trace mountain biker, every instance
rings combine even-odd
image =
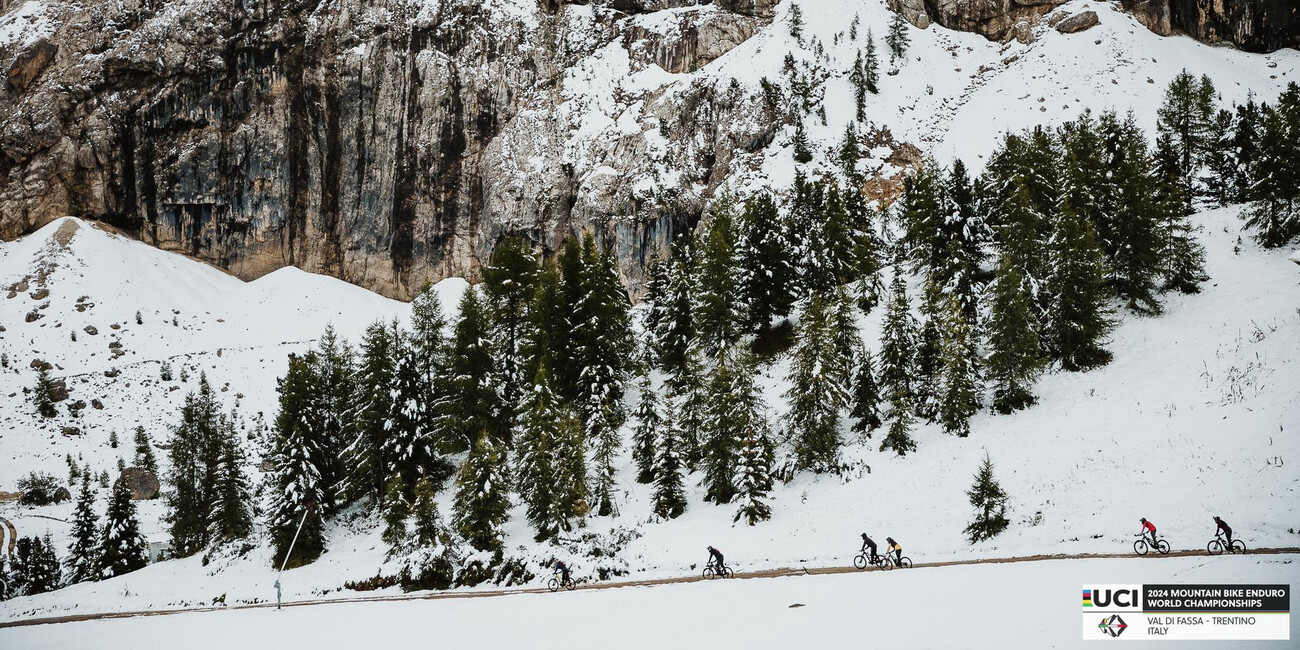
[[[710,561],[715,563],[715,569],[721,576],[724,565],[724,560],[721,552],[710,545],[706,548],[710,554]]]
[[[887,553],[895,553],[895,563],[901,566],[902,552],[901,546],[891,537],[887,537],[886,541],[888,542]]]
[[[554,563],[555,569],[561,573],[561,584],[564,585],[571,582],[570,573],[570,568],[563,562],[557,559]]]
[[[861,537],[863,541],[862,552],[866,552],[869,547],[870,550],[870,558],[872,563],[876,562],[877,554],[877,545],[866,533],[862,533]]]
[[[1232,546],[1232,528],[1218,516],[1214,516],[1213,518],[1217,525],[1216,533],[1221,531],[1225,534],[1227,541],[1227,546],[1230,550]]]
[[[1142,525],[1142,529],[1139,536],[1146,536],[1149,532],[1150,542],[1154,547],[1157,543],[1156,536],[1156,526],[1144,518],[1140,518]]]

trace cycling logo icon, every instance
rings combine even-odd
[[[1108,635],[1113,638],[1119,637],[1128,626],[1118,614],[1113,614],[1104,618],[1098,626],[1102,633]]]

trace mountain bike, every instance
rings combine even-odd
[[[1140,556],[1145,555],[1153,548],[1161,554],[1169,554],[1170,547],[1167,541],[1163,539],[1157,539],[1154,543],[1150,542],[1144,534],[1139,534],[1133,546],[1135,552]]]
[[[1226,540],[1221,533],[1216,532],[1215,538],[1208,543],[1207,550],[1210,555],[1220,555],[1226,550],[1231,553],[1246,553],[1246,546],[1242,540],[1238,539],[1234,539],[1229,547]]]
[[[854,566],[861,570],[865,570],[868,566],[872,566],[877,563],[865,552],[860,552],[854,559]],[[879,554],[875,555],[878,559]]]
[[[719,568],[716,567],[714,562],[710,561],[703,570],[703,577],[706,579],[712,579],[715,577],[729,578],[734,576],[734,574],[730,568],[724,565]]]
[[[550,592],[556,592],[562,587],[568,590],[572,590],[576,588],[575,582],[570,578],[566,580],[562,578],[562,574],[560,572],[556,572],[549,580],[547,585]]]

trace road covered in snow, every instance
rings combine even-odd
[[[1300,554],[1219,557],[1121,558],[1040,561],[917,568],[906,570],[705,582],[493,597],[327,604],[319,606],[180,614],[0,629],[0,647],[56,650],[93,647],[103,650],[184,646],[187,650],[224,649],[235,647],[324,649],[381,647],[544,648],[787,647],[834,647],[849,643],[855,647],[1012,648],[1092,647],[1079,634],[1080,587],[1091,584],[1300,584]],[[1199,642],[1197,647],[1291,648],[1289,641]],[[1290,624],[1291,639],[1300,638],[1294,617]]]

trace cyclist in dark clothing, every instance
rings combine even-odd
[[[707,546],[711,560],[715,563],[715,570],[721,576],[724,565],[723,555],[720,551],[711,546]]]
[[[570,568],[563,562],[557,559],[554,564],[555,569],[561,573],[561,584],[563,585],[571,582],[570,573]]]
[[[870,558],[873,563],[876,561],[877,555],[877,544],[863,532],[861,536],[863,541],[862,552],[866,552],[870,548]]]
[[[1227,541],[1227,547],[1231,550],[1232,542],[1232,528],[1218,516],[1214,516],[1213,518],[1217,525],[1217,530],[1215,532],[1222,531],[1226,537]]]

